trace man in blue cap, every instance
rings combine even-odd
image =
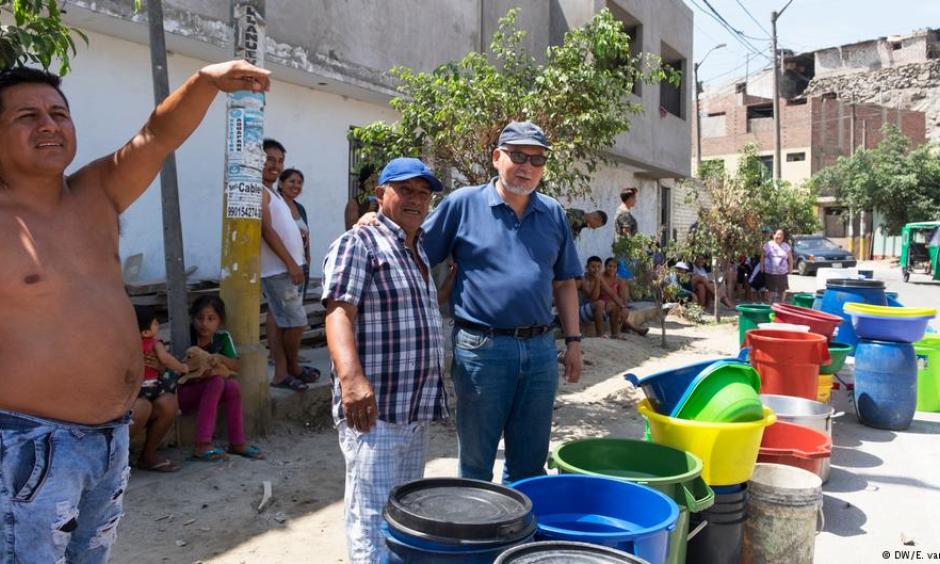
[[[324,263],[323,302],[326,308],[326,336],[333,364],[333,415],[346,465],[345,508],[347,542],[352,563],[384,562],[387,552],[381,529],[383,509],[393,486],[422,478],[424,472],[428,422],[448,417],[448,408],[442,381],[443,361],[443,332],[434,280],[430,277],[422,224],[428,212],[433,192],[441,192],[442,184],[419,159],[397,157],[383,168],[376,191],[380,210],[373,223],[352,229],[333,242]]]
[[[537,192],[550,146],[542,130],[531,122],[512,122],[503,129],[491,157],[498,176],[485,185],[459,188],[442,201],[425,223],[425,249],[432,266],[453,255],[458,270],[450,299],[455,323],[453,373],[456,394],[460,476],[491,481],[500,437],[505,439],[504,482],[544,474],[558,377],[557,352],[554,339],[553,293],[566,344],[564,378],[571,383],[579,381],[582,366],[576,280],[583,274],[563,208],[556,200]]]

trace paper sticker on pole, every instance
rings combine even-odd
[[[262,192],[263,188],[262,184],[254,179],[229,179],[226,185],[226,218],[233,219],[261,219]]]
[[[236,57],[244,59],[250,63],[260,67],[264,67],[264,36],[265,28],[263,16],[256,7],[245,3],[237,3],[233,9],[233,20],[236,25],[235,35]]]
[[[227,125],[228,129],[226,158],[229,171],[233,166],[244,167],[255,169],[259,174],[263,167],[265,156],[262,149],[263,129],[263,111],[260,107],[255,109],[241,104],[243,91],[231,95],[227,111]]]

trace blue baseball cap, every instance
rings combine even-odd
[[[414,178],[423,178],[429,183],[430,187],[433,192],[440,192],[444,189],[442,183],[435,177],[430,169],[420,160],[416,158],[400,157],[392,160],[384,167],[379,177],[379,185],[384,185],[389,182],[402,181]]]
[[[498,140],[497,146],[510,145],[526,145],[539,146],[549,150],[552,146],[548,141],[542,129],[531,122],[518,122],[514,121],[509,123],[502,131]]]

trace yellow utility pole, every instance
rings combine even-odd
[[[238,91],[228,95],[226,112],[227,118],[225,171],[223,205],[223,223],[220,282],[222,299],[225,303],[228,315],[227,326],[239,351],[241,367],[238,377],[241,388],[246,430],[249,434],[264,435],[271,429],[271,412],[267,368],[267,352],[260,342],[260,258],[261,236],[262,172],[265,156],[262,150],[265,93]],[[262,68],[264,63],[264,0],[235,0],[231,9],[235,32],[235,56]]]

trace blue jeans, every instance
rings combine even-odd
[[[0,564],[44,563],[106,563],[116,535],[118,522],[123,515],[122,504],[129,474],[128,459],[128,417],[101,425],[84,425],[52,420],[0,410]]]
[[[527,339],[494,335],[467,329],[455,329],[454,336],[453,376],[457,401],[457,427],[459,443],[459,472],[461,477],[490,481],[500,438],[504,437],[505,453],[503,483],[510,483],[524,478],[545,474],[544,466],[547,458],[555,396],[559,377],[556,350],[552,333]]]

